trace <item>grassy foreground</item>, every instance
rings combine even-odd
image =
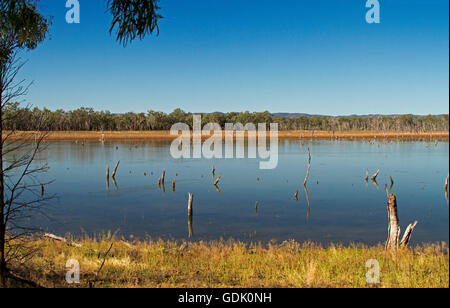
[[[34,255],[25,262],[12,264],[13,273],[23,278],[31,280],[45,287],[89,287],[89,281],[95,280],[96,275],[105,258],[105,262],[98,277],[95,287],[213,287],[250,287],[350,287],[419,287],[449,287],[449,252],[446,244],[417,247],[412,250],[403,250],[396,253],[386,252],[382,246],[375,247],[355,246],[346,247],[334,246],[323,248],[314,244],[300,244],[290,241],[279,245],[247,245],[235,242],[189,243],[179,243],[164,241],[127,243],[122,241],[86,240],[79,242],[81,249],[47,239],[34,239],[27,242],[27,247],[35,250]],[[79,285],[70,285],[66,283],[65,278],[67,272],[66,263],[69,259],[76,259],[80,265],[81,278]],[[366,262],[371,259],[378,260],[380,267],[381,284],[369,285],[366,281]],[[112,248],[106,258],[104,257],[112,243]]]

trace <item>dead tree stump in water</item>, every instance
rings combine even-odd
[[[447,201],[448,204],[448,187],[449,175],[447,175],[447,178],[446,178],[444,187],[445,191],[445,197]]]
[[[161,184],[164,185],[165,183],[165,171],[162,172],[161,180]]]
[[[449,175],[447,175],[445,182],[444,188],[446,192],[448,191],[448,187]]]
[[[192,237],[194,233],[193,232],[193,201],[194,195],[191,193],[189,193],[188,208],[188,230],[190,239]]]
[[[120,161],[118,161],[114,169],[111,177],[114,179],[117,172],[118,166],[119,168]]]
[[[311,155],[309,147],[308,149],[308,167],[306,176],[304,182],[304,186],[306,186],[308,178],[309,178],[309,174],[311,165]]]
[[[394,182],[392,178],[392,176],[389,177],[390,181],[390,186],[389,190],[393,190],[392,189],[394,185]]]
[[[395,194],[390,194],[389,196],[387,205],[389,222],[388,233],[388,237],[385,248],[391,250],[396,250],[400,247],[407,247],[410,241],[412,233],[417,225],[418,224],[417,220],[414,224],[410,224],[407,228],[401,241],[400,240],[400,231],[398,215],[397,208],[397,203]]]
[[[192,217],[193,213],[193,201],[194,195],[191,193],[189,193],[188,208],[188,216],[191,217]]]
[[[380,172],[380,170],[379,170],[372,176],[371,180],[373,181],[377,181],[376,180]]]
[[[217,186],[220,181],[222,177],[222,175],[221,175],[215,180],[214,185],[215,186]]]

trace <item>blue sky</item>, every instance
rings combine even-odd
[[[151,109],[169,112],[178,107],[190,112],[241,111],[302,112],[316,114],[338,115],[378,113],[383,114],[403,113],[426,114],[449,113],[449,0],[381,0],[381,24],[367,24],[365,20],[365,0],[284,0],[280,1],[250,0],[161,0],[160,4],[164,18],[160,23],[160,36],[134,42],[124,49],[108,32],[111,17],[106,13],[105,0],[79,0],[81,7],[81,24],[69,24],[65,22],[65,0],[40,1],[43,14],[53,17],[50,38],[35,50],[22,55],[28,61],[20,76],[34,82],[26,99],[26,103],[51,109],[75,109],[83,106],[115,112],[144,112]]]

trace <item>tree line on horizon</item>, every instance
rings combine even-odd
[[[193,119],[193,114],[177,109],[170,113],[151,110],[146,113],[136,113],[130,112],[122,114],[114,114],[108,111],[96,111],[92,108],[81,108],[69,111],[59,110],[53,111],[46,109],[20,107],[18,103],[7,105],[3,112],[3,130],[32,131],[38,130],[59,131],[143,131],[156,130],[169,130],[176,123],[187,123],[192,129]],[[449,115],[427,116],[415,116],[411,115],[358,117],[354,116],[331,117],[325,116],[304,116],[287,118],[273,115],[269,112],[246,112],[212,113],[202,114],[202,125],[209,123],[219,123],[223,129],[226,123],[240,123],[244,124],[251,123],[279,123],[279,130],[311,130],[344,131],[354,130],[369,131],[408,131],[412,132],[449,131]]]

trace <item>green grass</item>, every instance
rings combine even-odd
[[[87,239],[80,242],[82,248],[71,247],[63,243],[45,239],[29,239],[27,245],[35,250],[33,256],[26,261],[13,263],[13,272],[21,277],[36,282],[45,287],[89,287],[89,281],[94,280],[97,272],[102,263],[104,254],[113,242],[112,248],[99,275],[95,287],[212,287],[244,287],[248,288],[261,287],[318,287],[322,288],[335,287],[379,287],[383,288],[398,287],[411,287],[415,288],[432,287],[449,287],[449,256],[446,244],[424,246],[396,252],[386,252],[382,246],[368,247],[357,245],[348,247],[334,246],[323,248],[314,244],[300,244],[290,241],[279,245],[248,245],[236,242],[186,243],[178,243],[166,241],[128,243],[118,240],[112,241]],[[65,282],[66,262],[70,259],[77,259],[81,270],[81,280],[79,285],[70,285]],[[366,262],[370,259],[376,259],[380,265],[381,284],[369,285],[366,281]]]

